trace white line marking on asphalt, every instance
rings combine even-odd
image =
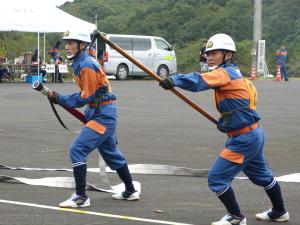
[[[88,211],[76,209],[64,208],[57,207],[44,205],[30,203],[13,201],[8,200],[0,199],[0,203],[10,204],[17,205],[34,207],[60,211],[71,212],[79,214],[95,215],[96,216],[114,218],[126,220],[137,221],[152,223],[162,224],[177,225],[193,225],[191,224],[181,223],[168,221],[158,220],[157,220],[142,218],[127,216],[111,214],[98,212]]]

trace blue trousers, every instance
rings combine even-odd
[[[95,149],[97,148],[99,152],[108,166],[113,170],[115,170],[121,167],[127,163],[126,159],[121,152],[116,146],[116,135],[114,127],[107,126],[104,134],[100,134],[93,130],[87,127],[83,127],[81,132],[75,140],[72,145],[70,151],[70,156],[73,167],[81,165],[86,164],[88,155]]]
[[[286,67],[286,63],[285,62],[281,62],[279,63],[280,67],[281,77],[285,79],[286,80],[288,80],[288,75]]]
[[[232,181],[237,174],[243,171],[250,180],[255,184],[260,186],[267,187],[271,183],[274,178],[272,173],[265,158],[264,153],[264,141],[265,143],[264,132],[262,126],[260,126],[256,129],[251,131],[232,138],[228,138],[225,145],[227,149],[243,155],[244,159],[242,163],[233,162],[220,156],[217,157],[210,170],[208,176],[208,184],[210,189],[215,192],[219,193],[229,187]]]

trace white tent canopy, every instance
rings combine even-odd
[[[80,19],[69,14],[53,6],[46,4],[42,0],[32,1],[20,0],[22,1],[14,0],[8,0],[2,6],[2,10],[0,14],[0,31],[10,31],[33,32],[45,33],[56,32],[63,32],[67,30],[75,31],[77,30],[84,31],[88,31],[92,33],[96,26],[93,24]]]
[[[44,54],[43,58],[45,62],[45,33],[49,33],[71,31],[92,32],[96,29],[96,25],[85,21],[71,15],[52,5],[49,5],[46,1],[40,0],[8,0],[2,5],[2,9],[0,15],[0,31],[36,32],[38,35],[37,41],[38,51],[40,51],[40,33],[44,33]],[[38,75],[39,73],[39,66],[38,68]]]

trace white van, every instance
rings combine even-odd
[[[160,37],[149,36],[129,35],[110,34],[106,34],[106,37],[112,42],[116,44],[126,51],[130,55],[132,56],[162,78],[164,78],[169,75],[177,72],[177,66],[176,57],[174,49],[167,41]],[[147,74],[135,65],[130,61],[108,45],[106,43],[105,47],[103,57],[104,66],[105,70],[108,75],[113,75],[119,80],[125,80],[129,76],[147,76]]]

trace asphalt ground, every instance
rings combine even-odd
[[[153,222],[134,221],[129,218],[114,218],[109,215],[120,215],[190,224],[208,225],[222,217],[225,213],[224,208],[208,187],[206,178],[177,176],[133,174],[133,179],[142,183],[142,195],[140,201],[132,202],[112,200],[111,194],[88,191],[92,206],[82,210],[106,214],[90,215],[79,212],[58,211],[48,208],[25,206],[20,203],[30,203],[56,207],[58,203],[64,200],[72,194],[72,189],[25,185],[12,182],[0,183],[0,200],[17,201],[18,205],[0,202],[0,225],[7,225],[112,225],[136,225],[153,224]],[[119,114],[118,136],[119,146],[130,164],[157,164],[179,166],[200,169],[208,169],[223,146],[226,137],[216,129],[213,124],[173,94],[160,88],[155,80],[145,80],[111,81],[113,89],[118,98],[117,102]],[[22,83],[2,83],[0,87],[0,163],[13,167],[56,168],[71,168],[67,151],[76,134],[63,129],[55,118],[45,97],[31,89],[30,84]],[[299,156],[300,136],[299,104],[300,88],[300,80],[292,80],[288,82],[276,82],[272,80],[255,81],[259,94],[258,110],[261,116],[266,135],[265,154],[275,175],[279,176],[300,172]],[[256,221],[253,214],[269,209],[270,203],[262,188],[255,186],[247,180],[234,180],[233,186],[242,210],[247,217],[248,225],[258,224],[262,225],[271,223]],[[300,184],[280,182],[286,206],[290,213],[290,224],[300,224]],[[28,171],[0,170],[0,175],[16,177],[36,178],[73,175],[67,172]],[[212,90],[200,93],[183,92],[217,119],[218,115],[214,107]],[[78,131],[81,126],[77,120],[61,109],[57,109],[68,128]],[[71,93],[77,90],[75,83],[51,84],[46,85],[61,93]],[[101,181],[98,174],[88,173],[88,181],[101,187]],[[98,156],[96,151],[89,156],[89,167],[98,167]],[[110,181],[114,184],[120,183],[115,174],[108,174]]]

